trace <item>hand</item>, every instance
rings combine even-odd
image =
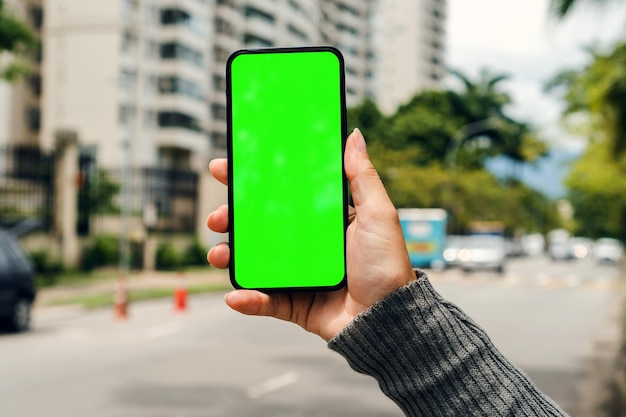
[[[235,290],[226,295],[225,301],[234,310],[249,315],[271,316],[298,324],[308,331],[318,334],[327,341],[331,339],[359,314],[394,291],[415,279],[396,210],[388,196],[380,179],[367,154],[365,141],[360,131],[356,129],[347,139],[344,157],[346,174],[351,188],[355,208],[350,207],[350,222],[346,235],[347,286],[337,291],[310,293],[275,293],[269,294],[248,290]],[[224,233],[228,230],[228,206],[221,206],[208,216],[207,225],[212,231]],[[212,248],[206,256],[212,265],[219,268],[228,268],[230,249],[224,242]],[[227,185],[227,159],[216,159],[211,162],[210,171],[216,179]]]

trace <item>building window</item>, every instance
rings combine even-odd
[[[215,103],[211,105],[211,113],[213,118],[217,120],[226,120],[227,116],[227,113],[226,108],[223,104]]]
[[[289,33],[295,37],[301,40],[301,41],[308,42],[308,37],[306,34],[290,24],[288,24],[287,28]]]
[[[248,33],[244,35],[244,42],[246,46],[270,47],[274,46],[273,42],[264,38],[251,34]]]
[[[38,74],[34,74],[29,77],[29,84],[32,92],[36,97],[40,97],[41,95],[41,87],[42,83],[41,76]]]
[[[26,110],[26,123],[28,127],[31,132],[35,133],[39,132],[41,124],[41,113],[39,108],[35,107],[31,107]]]
[[[215,26],[215,31],[220,34],[224,34],[229,36],[233,36],[235,31],[233,25],[229,22],[219,17],[217,17],[214,22]]]
[[[186,11],[178,8],[166,8],[161,10],[160,19],[162,25],[177,25],[186,27],[199,34],[203,34],[206,33],[205,27],[201,21]]]
[[[289,6],[295,11],[303,16],[308,17],[310,17],[306,10],[296,1],[294,0],[289,0]]]
[[[40,31],[43,25],[43,20],[44,16],[42,7],[40,6],[30,5],[28,9],[28,14],[30,23],[36,30]]]
[[[162,128],[180,128],[196,132],[202,132],[203,130],[198,120],[193,117],[183,113],[174,111],[160,111],[157,116],[158,126]]]
[[[122,35],[122,41],[121,48],[122,52],[127,52],[136,47],[137,39],[136,35],[134,34],[132,30],[127,28],[123,30]]]
[[[127,126],[131,124],[134,118],[135,114],[135,110],[133,106],[126,104],[122,104],[119,108],[119,112],[118,116],[119,122],[122,126]]]
[[[224,76],[220,75],[213,75],[213,89],[216,91],[225,91],[226,89],[226,80]]]
[[[204,93],[202,87],[197,83],[174,76],[163,76],[158,78],[158,89],[159,93],[164,95],[173,94],[181,94],[202,101],[205,99]]]
[[[215,46],[213,51],[215,60],[219,62],[226,62],[230,54],[228,50],[219,46]]]
[[[227,139],[225,134],[221,132],[212,132],[211,134],[211,138],[212,144],[214,147],[221,148],[225,148]]]
[[[168,43],[164,43],[160,45],[160,55],[162,59],[180,59],[185,60],[196,65],[200,67],[204,66],[203,56],[202,52],[199,51],[181,44],[177,42],[170,42]]]
[[[253,19],[257,19],[262,20],[268,23],[273,24],[275,20],[274,16],[259,9],[251,6],[246,6],[244,10],[244,14],[246,18]]]
[[[344,32],[349,33],[354,35],[358,35],[358,30],[355,28],[349,25],[347,25],[343,23],[340,23],[336,25],[336,27],[339,32]]]
[[[350,14],[358,18],[360,14],[358,10],[344,3],[338,3],[337,6],[338,10],[349,13]]]

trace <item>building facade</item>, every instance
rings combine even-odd
[[[30,0],[12,0],[18,10],[42,36],[42,53],[35,59],[33,75],[10,89],[11,125],[7,135],[12,142],[36,144],[52,150],[58,131],[75,131],[80,139],[81,150],[105,167],[118,167],[125,163],[135,166],[156,166],[191,169],[204,166],[208,158],[225,154],[226,128],[225,65],[230,54],[239,48],[272,47],[324,44],[338,46],[345,58],[347,104],[351,107],[366,98],[374,99],[385,112],[391,112],[419,89],[436,87],[443,76],[445,0]]]
[[[42,124],[40,142],[43,147],[51,147],[57,131],[72,130],[78,134],[83,151],[92,154],[100,165],[119,166],[124,158],[129,158],[132,166],[160,165],[167,167],[191,168],[195,155],[207,154],[209,146],[205,133],[210,121],[207,106],[209,59],[207,40],[209,33],[209,11],[206,0],[121,0],[113,1],[83,0],[76,2],[61,0],[48,0],[46,4],[43,77],[46,82],[42,102]]]
[[[440,88],[444,74],[446,0],[381,0],[376,20],[378,52],[376,72],[377,76],[376,100],[383,113],[392,113],[401,105],[407,102],[420,90],[436,88]]]

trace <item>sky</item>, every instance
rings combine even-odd
[[[560,126],[559,120],[563,103],[555,96],[548,95],[542,91],[546,81],[563,69],[582,68],[587,59],[581,46],[594,44],[607,45],[621,37],[626,37],[626,1],[609,1],[610,5],[601,9],[583,3],[565,21],[558,21],[548,13],[549,0],[448,0],[447,45],[447,66],[460,70],[469,76],[476,75],[480,69],[486,67],[494,74],[509,74],[510,80],[502,83],[503,88],[512,95],[514,103],[508,110],[509,114],[517,118],[531,122],[540,129],[541,136],[553,146],[576,150],[584,148],[584,140],[570,136]]]

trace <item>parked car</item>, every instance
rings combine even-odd
[[[543,254],[545,250],[545,240],[542,234],[538,233],[533,233],[521,237],[520,240],[523,252],[525,256],[539,256]]]
[[[0,320],[14,331],[24,331],[29,329],[31,318],[31,307],[36,295],[34,271],[30,262],[18,243],[14,235],[5,231],[0,231]]]
[[[599,263],[611,263],[616,264],[621,262],[623,255],[624,251],[622,243],[619,240],[610,238],[599,238],[593,246],[593,256],[595,260]]]
[[[569,244],[570,258],[583,259],[590,255],[591,255],[592,249],[594,243],[591,239],[583,237],[571,237],[568,243]]]
[[[484,269],[491,269],[503,274],[505,265],[507,253],[507,242],[502,236],[490,235],[477,235],[475,236],[468,236],[465,240],[463,249],[458,253],[459,265],[463,270],[468,272],[473,270]]]
[[[446,240],[445,248],[443,254],[444,259],[446,263],[446,266],[450,267],[458,265],[459,261],[458,256],[459,252],[464,248],[464,243],[466,236],[458,235],[447,235]]]
[[[556,229],[548,232],[548,254],[552,261],[567,260],[572,259],[572,254],[569,242],[570,238],[570,233],[563,229]]]

